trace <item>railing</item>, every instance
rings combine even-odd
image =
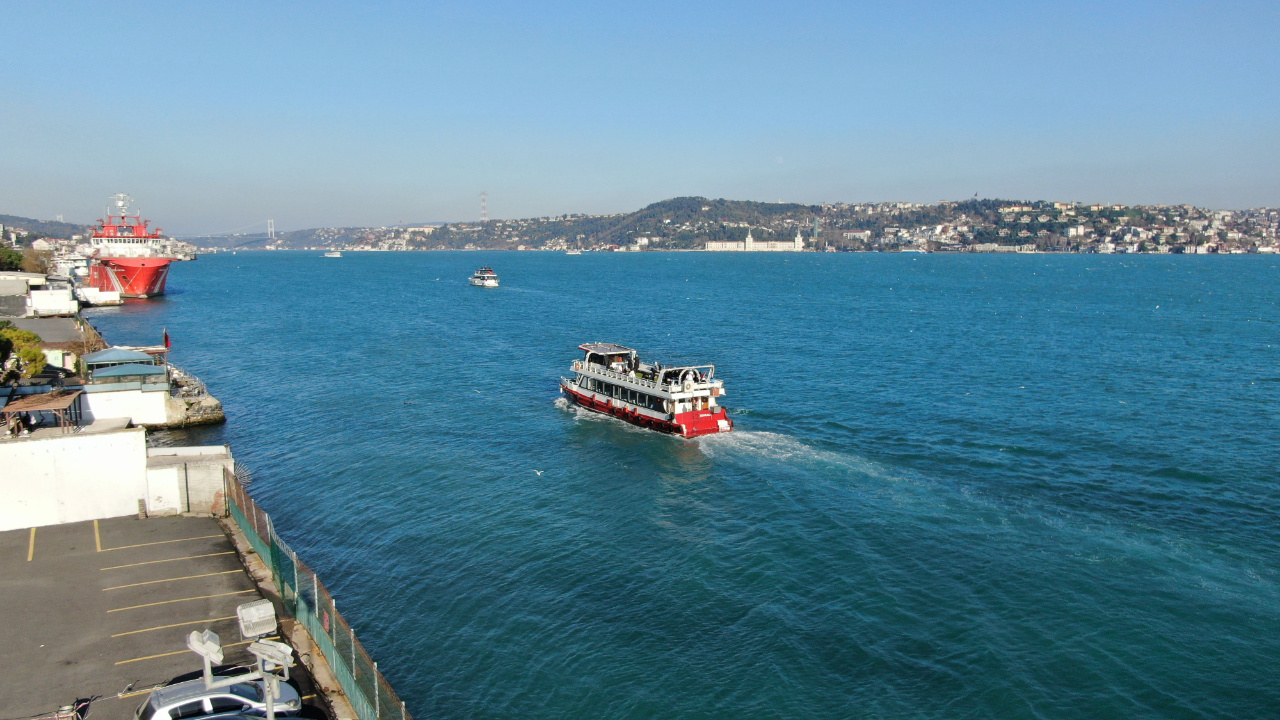
[[[169,393],[174,397],[193,398],[200,398],[208,395],[207,386],[195,376],[173,365],[169,365],[172,381]]]
[[[236,473],[224,471],[228,512],[249,540],[253,548],[270,568],[286,609],[306,630],[329,665],[360,720],[413,720],[406,708],[355,636],[353,629],[338,612],[333,598],[318,577],[278,536],[269,517],[248,494],[244,486],[250,479],[237,462]]]
[[[662,384],[627,374],[615,372],[601,365],[593,363],[585,365],[580,359],[573,362],[573,371],[578,372],[589,371],[606,377],[665,392],[676,393],[684,391],[681,383]],[[704,382],[698,382],[694,384],[694,390],[702,390],[723,386],[720,381],[709,379]],[[686,368],[664,368],[664,372],[668,370],[680,370],[695,369],[699,367],[711,367],[709,378],[714,375],[714,366],[695,366]]]

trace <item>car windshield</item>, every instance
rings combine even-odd
[[[261,690],[257,684],[242,683],[231,686],[228,690],[236,695],[252,701],[260,701],[262,698]]]

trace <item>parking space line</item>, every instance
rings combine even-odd
[[[110,613],[174,603],[179,602],[228,596],[256,592],[256,588],[252,588],[245,590],[186,598],[182,598],[120,608],[107,610]]]
[[[29,545],[27,557],[27,561],[31,562],[33,558],[36,533],[36,528],[32,527],[30,530]]]
[[[158,560],[148,561],[117,566],[101,568],[102,571],[127,568],[153,564],[172,562],[182,560],[194,559],[235,554],[235,551],[227,551],[223,552],[213,553]]]
[[[187,541],[193,540],[206,539],[225,537],[225,535],[219,534],[211,535],[152,542],[117,547],[111,548],[107,548],[102,551],[111,551],[124,549],[128,549]]]
[[[95,542],[97,552],[101,552],[102,550],[99,527],[99,522],[96,518],[93,522],[94,526]]]
[[[235,570],[221,571],[196,575],[142,582],[104,588],[103,591],[107,591],[149,585],[177,581],[217,576],[242,572],[240,569]]]
[[[114,638],[153,631],[167,629],[184,626],[218,622],[235,619],[238,616],[229,616],[225,617],[192,621],[148,628],[120,633],[109,636]]]
[[[188,648],[181,650],[141,657],[115,662],[114,665],[122,665],[147,660],[178,655],[191,652]],[[223,649],[233,647],[246,646],[256,641],[252,640],[222,645]],[[279,636],[274,636],[266,639],[279,639]]]

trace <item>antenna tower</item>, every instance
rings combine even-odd
[[[482,191],[481,196],[481,206],[480,223],[488,223],[487,202],[487,191]]]

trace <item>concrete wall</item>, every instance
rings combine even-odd
[[[70,288],[60,288],[47,290],[31,290],[29,294],[30,313],[37,316],[62,315],[71,315],[78,312],[79,304]]]
[[[148,515],[177,514],[187,512],[218,514],[225,512],[225,499],[224,470],[234,472],[234,464],[229,447],[225,446],[204,446],[153,448],[147,450]]]
[[[86,421],[95,419],[125,417],[131,418],[134,425],[153,424],[165,424],[168,420],[167,400],[169,396],[167,388],[151,391],[144,391],[136,389],[103,391],[99,389],[108,385],[88,386],[81,400],[83,413]]]
[[[0,530],[7,530],[138,514],[138,501],[148,495],[145,431],[139,427],[108,432],[7,440],[0,443]]]

